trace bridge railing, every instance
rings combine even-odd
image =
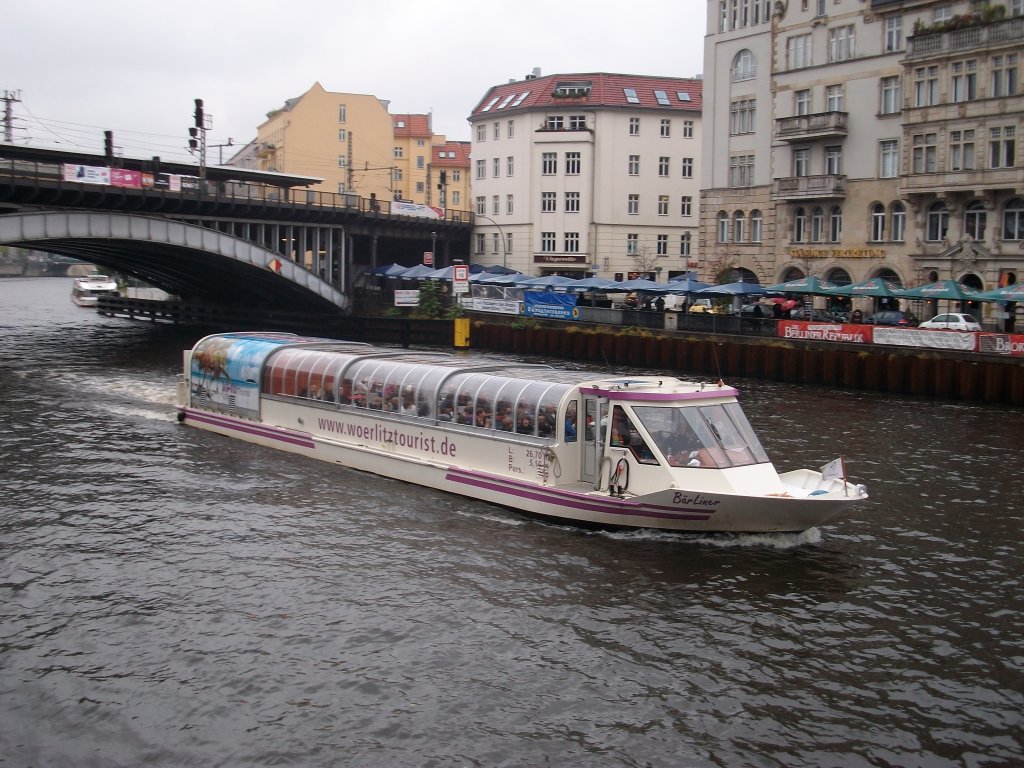
[[[18,181],[55,183],[59,187],[92,188],[103,187],[120,191],[130,189],[144,195],[152,194],[167,197],[175,196],[207,202],[225,201],[237,204],[242,203],[268,205],[294,206],[359,212],[368,215],[387,217],[398,216],[456,223],[473,224],[474,217],[471,211],[438,209],[423,205],[413,205],[404,202],[362,197],[354,193],[336,193],[304,188],[291,188],[239,181],[200,179],[196,177],[178,176],[177,190],[153,184],[153,174],[141,174],[142,183],[138,186],[126,184],[108,184],[65,179],[63,164],[0,158],[0,178]]]

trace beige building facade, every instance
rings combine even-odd
[[[934,0],[709,0],[705,49],[705,92],[701,236],[701,276],[710,279],[741,275],[769,285],[809,274],[841,285],[880,276],[906,287],[950,278],[985,290],[1018,280],[1024,263],[1024,177],[1018,138],[1024,106],[1019,72],[1024,19],[1020,0],[987,3]]]
[[[471,253],[474,263],[499,263],[531,275],[559,273],[577,277],[592,274],[611,279],[641,273],[662,281],[695,267],[699,198],[702,84],[701,80],[601,73],[579,73],[542,76],[536,72],[525,79],[491,87],[471,113],[472,206],[476,219]]]

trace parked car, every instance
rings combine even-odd
[[[982,331],[981,325],[973,315],[961,313],[948,313],[938,315],[927,321],[921,323],[918,327],[926,329],[936,329],[966,331]]]
[[[842,319],[827,311],[814,308],[809,310],[802,307],[791,310],[790,318],[796,320],[809,320],[815,322],[842,323]]]
[[[918,324],[918,320],[912,312],[906,311],[884,310],[864,317],[863,322],[867,324],[907,327],[916,327]]]

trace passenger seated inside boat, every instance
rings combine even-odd
[[[639,463],[647,464],[657,464],[657,458],[637,429],[633,425],[629,418],[621,407],[616,405],[613,410],[610,440],[610,446],[627,447]]]

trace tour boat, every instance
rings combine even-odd
[[[110,277],[102,274],[91,274],[83,277],[76,278],[73,283],[71,295],[73,302],[79,306],[96,306],[99,296],[117,293],[117,282]]]
[[[739,405],[735,389],[722,383],[698,383],[667,376],[603,375],[507,361],[493,361],[281,333],[241,332],[207,335],[186,352],[177,391],[178,421],[217,433],[480,500],[560,522],[605,528],[636,528],[708,532],[800,532],[824,523],[868,495],[864,486],[848,482],[840,458],[817,470],[776,471]]]

